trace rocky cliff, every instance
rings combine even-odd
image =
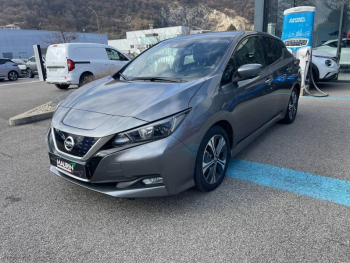
[[[53,30],[76,32],[107,32],[109,39],[125,38],[125,31],[140,30],[148,29],[150,23],[157,27],[177,26],[181,25],[188,26],[192,29],[209,29],[213,31],[218,31],[227,30],[231,23],[239,30],[247,30],[252,29],[252,25],[254,10],[254,0],[136,0],[76,0],[72,1],[66,0],[0,0],[0,25],[3,25],[15,23],[24,29]],[[87,7],[92,7],[95,13]],[[98,17],[98,24],[96,14]]]
[[[245,18],[236,14],[234,10],[230,10],[231,15],[228,15],[215,9],[213,9],[203,5],[200,5],[195,7],[178,6],[166,7],[162,7],[156,20],[157,27],[163,27],[179,25],[184,25],[188,26],[192,29],[208,29],[214,31],[225,31],[232,23],[237,30],[253,30],[253,24]]]

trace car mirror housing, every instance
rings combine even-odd
[[[234,75],[232,81],[235,82],[253,78],[259,75],[262,69],[262,65],[260,64],[247,64],[238,68],[237,72]]]

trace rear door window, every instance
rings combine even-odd
[[[262,37],[263,41],[263,46],[265,57],[266,64],[267,66],[272,64],[278,60],[282,57],[282,47],[279,40],[269,37]]]
[[[47,51],[46,57],[47,61],[66,61],[66,48],[63,46],[58,45],[54,45],[54,46],[49,47]],[[35,62],[35,57],[34,59],[33,57],[34,61],[32,62]]]

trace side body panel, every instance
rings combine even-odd
[[[273,92],[273,111],[275,116],[287,109],[289,98],[290,100],[291,90],[298,78],[298,70],[294,64],[294,58],[285,48],[284,55],[281,60],[271,66],[270,68],[273,74],[273,80],[272,84]]]

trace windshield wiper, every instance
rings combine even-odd
[[[121,72],[117,72],[117,75],[121,76],[125,81],[129,81],[131,80],[122,73]]]
[[[120,71],[119,74],[124,80],[129,81],[131,80],[122,73]]]
[[[184,82],[184,80],[180,79],[171,78],[159,77],[135,77],[130,79],[131,81],[136,80],[148,80],[153,82],[154,81],[159,81],[170,82],[174,82],[178,83],[180,82]]]

